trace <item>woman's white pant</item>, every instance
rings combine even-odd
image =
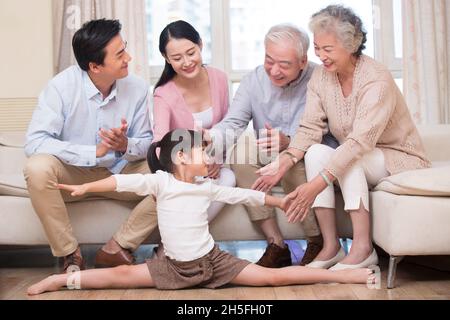
[[[236,181],[234,173],[231,169],[227,168],[221,168],[219,178],[216,180],[212,180],[216,183],[221,186],[235,187],[236,185]],[[221,202],[212,202],[210,206],[207,211],[208,217],[208,222],[210,222],[218,215],[221,210],[225,205],[225,203]]]
[[[347,172],[338,182],[342,193],[345,205],[345,211],[355,211],[360,209],[361,200],[365,209],[369,212],[369,187],[377,185],[379,181],[389,175],[385,167],[385,161],[383,152],[379,149],[374,149],[373,151],[365,155],[352,167]],[[307,181],[313,180],[326,166],[336,150],[322,144],[318,144],[310,147],[305,155],[305,165]],[[312,208],[328,208],[335,209],[335,193],[334,186],[327,188],[317,196]]]

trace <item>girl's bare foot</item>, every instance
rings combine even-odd
[[[55,291],[59,290],[62,286],[61,284],[60,286],[61,278],[62,277],[66,276],[64,275],[52,275],[37,283],[31,286],[27,289],[27,294],[30,295],[37,295],[46,292],[51,291]]]
[[[367,268],[362,268],[358,269],[348,269],[336,271],[332,271],[338,273],[342,276],[342,280],[340,282],[344,283],[348,283],[371,284],[375,284],[376,279],[376,275],[374,274],[374,270]]]

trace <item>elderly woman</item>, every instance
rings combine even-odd
[[[302,221],[310,210],[314,209],[324,240],[324,247],[314,261],[306,266],[314,268],[330,268],[334,270],[359,268],[377,264],[378,258],[371,242],[368,186],[374,186],[383,178],[403,171],[430,167],[430,163],[426,158],[421,139],[409,113],[403,97],[387,68],[362,53],[365,48],[366,36],[361,19],[350,9],[337,5],[331,5],[312,16],[310,28],[314,34],[315,52],[324,65],[316,69],[309,83],[304,117],[287,151],[280,154],[277,161],[259,170],[261,183],[271,185],[288,171],[295,163],[304,158],[308,182],[298,187],[291,195],[292,202],[287,213],[290,222]],[[353,242],[350,253],[346,256],[340,245],[336,227],[335,208],[335,184],[339,184],[345,203],[345,209],[350,215],[353,227]],[[331,132],[341,145],[336,149],[320,144],[323,134]]]

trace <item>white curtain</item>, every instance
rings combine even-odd
[[[122,36],[128,43],[128,51],[132,57],[130,65],[130,72],[140,76],[149,81],[148,54],[146,25],[145,0],[53,0],[54,34],[54,38],[55,46],[54,50],[55,64],[55,73],[60,72],[66,68],[76,63],[71,44],[72,38],[75,32],[81,27],[84,22],[94,19],[106,18],[107,19],[119,19],[122,25]]]
[[[450,123],[450,0],[403,0],[404,52],[403,66],[404,74],[404,91],[407,102],[416,123],[421,124],[439,124]]]

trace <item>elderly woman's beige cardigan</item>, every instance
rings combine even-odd
[[[403,97],[386,67],[367,56],[363,56],[358,59],[354,75],[352,93],[345,99],[336,73],[328,72],[321,66],[317,67],[308,85],[307,100],[304,114],[296,134],[289,146],[307,152],[308,148],[314,144],[321,143],[322,136],[329,131],[336,137],[340,144],[325,169],[337,178],[341,178],[346,172],[351,167],[360,159],[375,148],[381,149],[384,153],[386,169],[391,175],[404,171],[429,167],[431,163],[427,160],[421,139],[411,117]]]

